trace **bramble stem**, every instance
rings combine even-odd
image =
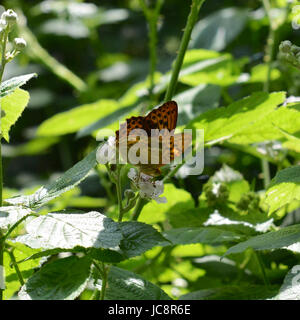
[[[270,15],[271,7],[269,0],[262,0],[263,5],[269,21],[270,26],[267,40],[267,44],[264,58],[266,63],[267,63],[267,74],[266,79],[264,83],[263,89],[265,92],[269,92],[271,75],[274,46],[275,40],[275,33],[276,27]],[[269,184],[271,179],[270,176],[270,172],[269,163],[266,159],[262,159],[261,163],[262,167],[264,183],[264,188],[266,189]]]
[[[105,295],[107,283],[108,277],[108,269],[103,262],[102,264],[101,262],[102,266],[103,273],[102,284],[100,296],[100,300],[104,300],[105,299]]]
[[[153,9],[148,8],[145,2],[145,0],[140,0],[140,5],[143,11],[148,23],[149,27],[149,40],[148,47],[149,45],[150,64],[149,69],[150,67],[149,74],[150,81],[149,92],[149,96],[152,97],[154,85],[154,74],[156,69],[157,61],[156,42],[157,44],[157,23],[159,16],[160,10],[164,0],[157,0],[155,6],[155,8]]]
[[[2,147],[1,143],[2,137],[1,120],[2,114],[2,106],[1,104],[2,102],[0,97],[0,207],[2,207],[3,201],[3,178],[2,157]],[[6,47],[8,36],[8,30],[7,28],[3,36],[1,46],[1,56],[0,77],[0,84],[1,84],[5,66],[6,64],[5,54],[6,52]],[[0,230],[0,281],[1,283],[3,279],[4,281],[4,256],[3,258],[4,252],[4,239],[2,239],[3,234],[2,233],[1,228]],[[0,300],[3,300],[3,291],[4,289],[0,287]]]
[[[123,168],[119,165],[117,165],[116,185],[117,195],[119,211],[119,215],[118,222],[121,222],[123,217],[124,209],[123,211],[122,197],[122,193],[121,176],[121,168]]]
[[[267,277],[264,266],[260,253],[255,251],[254,249],[254,253],[256,257],[261,270],[262,275],[265,285],[268,286],[270,285],[270,283]]]
[[[144,206],[148,201],[140,197],[138,199],[135,207],[134,210],[131,221],[137,221],[140,214]]]
[[[18,29],[19,33],[26,41],[29,44],[27,50],[29,56],[33,59],[40,62],[52,71],[55,75],[63,80],[79,92],[83,92],[87,90],[87,86],[86,83],[69,69],[54,58],[42,47],[35,36],[29,28],[27,27],[25,22],[26,20],[22,12],[18,11],[19,20],[20,24]]]
[[[15,270],[18,277],[19,281],[22,286],[25,284],[24,280],[17,263],[14,255],[12,250],[7,250],[5,251],[9,254],[10,258]]]
[[[197,20],[200,9],[205,0],[193,0],[191,5],[191,9],[189,14],[182,39],[180,45],[179,49],[174,65],[172,72],[171,79],[164,100],[167,101],[171,100],[175,92],[176,87],[180,70],[182,66],[183,61],[190,39],[193,28]]]

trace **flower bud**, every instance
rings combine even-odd
[[[286,41],[282,41],[279,46],[279,49],[281,52],[285,52],[286,53],[290,51],[292,46],[292,43],[288,40],[284,40]]]
[[[1,19],[5,20],[7,23],[7,24],[11,26],[12,25],[16,23],[17,19],[18,18],[16,13],[11,9],[6,10],[8,11],[3,12],[2,17],[1,15]]]
[[[25,48],[27,44],[25,40],[22,38],[15,38],[14,41],[14,46],[16,50],[20,51]]]
[[[135,196],[135,192],[130,189],[126,189],[124,192],[125,197],[129,200],[130,199],[134,198]]]
[[[224,183],[212,183],[208,182],[210,183],[205,184],[203,190],[205,194],[207,201],[208,205],[211,206],[222,204],[228,200],[229,196],[229,191],[227,187]]]
[[[298,54],[296,53],[300,52],[300,47],[296,46],[297,45],[292,45],[291,48],[291,52],[295,54]]]

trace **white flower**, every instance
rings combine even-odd
[[[167,201],[166,197],[160,197],[160,195],[162,195],[164,190],[164,186],[162,181],[153,181],[153,177],[150,176],[143,173],[140,173],[139,177],[134,167],[133,169],[132,167],[128,173],[128,178],[132,180],[138,189],[139,189],[140,195],[142,198],[151,199],[155,200],[158,203],[166,203]]]
[[[25,48],[27,44],[25,40],[22,38],[15,38],[14,41],[14,45],[17,50],[21,50]]]
[[[220,191],[221,183],[213,183],[212,186],[212,193],[217,196],[219,195]]]
[[[287,97],[283,104],[283,106],[285,106],[290,103],[293,103],[300,102],[300,97],[298,96],[291,96]]]
[[[98,163],[102,164],[111,163],[116,163],[116,143],[115,138],[114,136],[110,136],[107,141],[107,142],[102,145],[97,151],[96,158],[98,162]]]

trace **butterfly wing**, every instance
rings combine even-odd
[[[164,156],[163,152],[165,149],[168,154],[168,158],[173,161],[175,156],[185,149],[184,148],[177,143],[172,135],[169,141],[170,141],[167,148],[162,148],[162,144],[164,143],[164,133],[162,130],[162,137],[160,137],[159,156],[159,161],[155,164],[151,164],[151,150],[153,151],[151,147],[151,129],[158,129],[160,130],[167,129],[165,132],[166,134],[176,128],[178,113],[178,107],[176,101],[168,101],[158,108],[153,110],[145,117],[140,116],[138,117],[133,117],[126,119],[126,123],[120,126],[120,130],[116,131],[116,138],[117,146],[122,139],[127,139],[131,131],[135,129],[144,129],[148,135],[148,164],[138,164],[142,172],[152,176],[156,176],[161,174],[160,168],[169,162],[164,161]],[[127,141],[127,149],[122,151],[121,147],[121,154],[127,153],[128,149],[138,141],[138,139]]]
[[[147,131],[148,135],[151,134],[151,129],[160,129],[158,130],[167,129],[170,131],[175,129],[176,127],[177,120],[178,114],[178,107],[176,102],[174,101],[168,101],[158,108],[151,111],[145,118],[145,130]]]

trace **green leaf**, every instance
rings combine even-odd
[[[290,203],[295,200],[300,200],[300,166],[289,167],[278,172],[271,182],[266,194],[266,203],[270,206],[269,210],[269,214],[271,214],[278,209]]]
[[[277,286],[266,287],[262,285],[244,284],[237,285],[230,285],[222,287],[205,289],[189,293],[179,297],[179,300],[256,300],[267,299],[273,297],[276,293],[278,289]]]
[[[8,80],[4,81],[0,84],[0,98],[1,98],[12,93],[18,88],[23,85],[32,78],[37,76],[37,74],[33,73],[29,74],[23,75],[22,76],[14,77]]]
[[[194,48],[198,47],[199,48],[209,49],[219,51],[223,50],[243,29],[248,18],[247,10],[234,8],[227,8],[215,12],[207,17],[201,20],[196,24],[194,28],[191,36],[190,47]]]
[[[77,132],[76,137],[79,138],[86,136],[90,134],[99,129],[104,128],[111,124],[116,122],[116,121],[120,120],[130,112],[136,108],[136,104],[121,108],[120,107],[107,115],[87,126],[85,126]]]
[[[162,290],[157,286],[147,280],[136,274],[132,272],[122,269],[115,267],[111,267],[109,272],[108,279],[108,285],[105,296],[109,300],[170,300],[170,297]]]
[[[106,116],[112,112],[118,109],[119,105],[116,101],[112,100],[107,100],[103,99],[94,103],[82,105],[83,106],[76,107],[68,111],[57,114],[43,122],[39,127],[37,131],[37,136],[56,136],[68,134],[73,133],[84,127],[93,123],[98,119]]]
[[[0,208],[0,228],[8,227],[16,223],[16,222],[24,217],[33,213],[30,209],[17,206],[4,206]]]
[[[300,224],[297,224],[283,228],[277,231],[268,232],[268,233],[260,235],[253,237],[230,248],[225,254],[226,255],[231,254],[240,253],[244,251],[249,248],[256,250],[268,250],[275,249],[284,248],[295,243],[300,241]]]
[[[83,214],[75,213],[61,214],[63,213],[50,213],[46,215],[42,215],[32,220],[26,224],[26,228],[27,234],[17,237],[16,241],[23,243],[33,248],[56,249],[54,248],[72,249],[78,246],[89,248],[103,248],[118,249],[118,247],[122,238],[122,234],[117,223],[103,215],[94,211]]]
[[[300,300],[300,284],[299,279],[300,265],[295,265],[287,274],[281,287],[278,294],[272,299],[276,300]]]
[[[182,228],[172,229],[168,231],[163,233],[163,236],[170,241],[173,245],[180,244],[191,244],[195,243],[212,244],[220,244],[239,241],[244,238],[240,234],[225,230],[217,228],[211,227],[201,227],[195,228],[189,227],[191,228]]]
[[[185,68],[180,72],[179,81],[188,85],[192,86],[196,86],[202,83],[209,84],[213,84],[221,86],[226,87],[235,83],[244,82],[246,78],[240,77],[243,66],[248,62],[247,58],[234,59],[230,54],[224,54],[218,58],[210,59],[198,62]]]
[[[167,203],[163,203],[159,204],[154,201],[147,203],[144,207],[139,218],[139,221],[144,222],[150,224],[166,220],[166,213],[171,207],[177,203],[179,199],[183,202],[190,200],[192,201],[192,198],[189,192],[185,191],[186,190],[176,188],[173,184],[165,184],[164,189],[164,195],[167,199]]]
[[[252,125],[248,127],[242,128],[239,134],[230,139],[230,143],[243,144],[249,144],[257,142],[265,141],[269,140],[282,139],[286,138],[286,136],[282,130],[289,132],[289,134],[295,134],[299,131],[300,123],[300,104],[290,104],[286,106],[281,106],[275,109],[265,118],[261,118]],[[277,104],[281,103],[279,99]],[[279,127],[281,130],[278,130]]]
[[[155,246],[161,245],[162,242],[168,242],[158,231],[151,226],[143,223],[137,222],[124,222],[120,224],[121,231],[123,235],[123,239],[121,240],[120,247],[124,254],[129,257],[133,257],[139,255]]]
[[[70,169],[67,171],[60,177],[47,185],[40,188],[34,194],[26,196],[20,196],[5,200],[9,203],[15,205],[21,205],[32,208],[39,207],[43,205],[49,201],[57,197],[63,193],[73,188],[86,178],[90,172],[97,164],[96,157],[96,149],[90,153],[82,160],[76,164]]]
[[[32,276],[28,280],[24,286],[21,289],[19,293],[19,298],[23,300],[72,300],[79,296],[81,292],[85,289],[90,273],[90,260],[87,258],[79,258],[75,256],[65,258],[56,260],[56,261],[49,263],[44,266]]]
[[[9,142],[9,131],[12,125],[14,125],[20,116],[27,105],[29,101],[29,93],[21,89],[17,88],[14,92],[2,98],[0,102],[2,111],[1,118],[1,129],[2,135],[7,142]]]
[[[285,98],[285,94],[282,92],[268,94],[263,92],[257,92],[246,98],[237,101],[231,104],[226,108],[222,107],[215,110],[207,111],[192,121],[188,126],[188,128],[204,129],[205,135],[205,142],[215,142],[229,139],[236,136],[245,129],[252,130],[254,124],[260,120],[267,122],[269,121],[268,116],[279,104],[283,102]]]
[[[219,86],[206,84],[201,84],[193,88],[185,91],[181,93],[174,97],[174,99],[180,107],[179,110],[177,126],[186,124],[192,120],[197,116],[206,111],[218,107],[221,94],[221,89]]]

